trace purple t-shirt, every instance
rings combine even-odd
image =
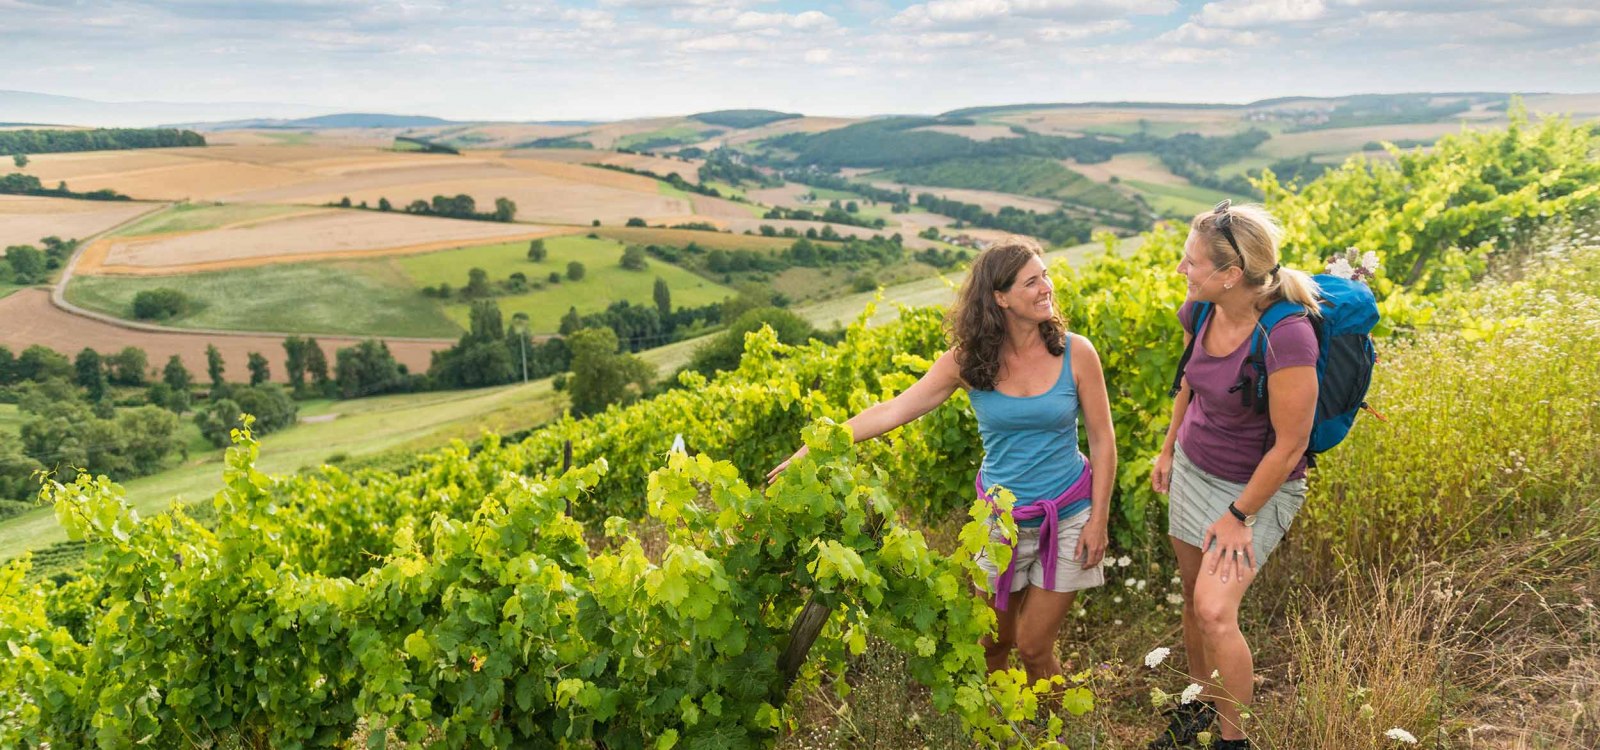
[[[1254,368],[1245,364],[1254,337],[1247,337],[1236,350],[1222,357],[1215,357],[1205,351],[1202,337],[1216,315],[1214,308],[1197,333],[1193,353],[1185,371],[1185,377],[1192,391],[1192,396],[1178,433],[1178,441],[1189,460],[1208,473],[1234,482],[1247,483],[1274,442],[1269,413],[1256,414],[1254,407],[1244,406],[1241,392],[1228,393],[1246,373],[1254,379]],[[1269,374],[1286,367],[1315,365],[1318,357],[1318,346],[1314,329],[1308,319],[1291,315],[1268,333],[1266,368]],[[1178,314],[1186,330],[1192,324],[1194,302],[1185,301]],[[1288,478],[1297,479],[1305,475],[1306,462],[1303,457]]]

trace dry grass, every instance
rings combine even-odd
[[[139,215],[159,208],[159,204],[90,201],[24,196],[0,195],[0,250],[11,245],[37,245],[41,238],[52,235],[67,239],[82,239],[114,227]]]

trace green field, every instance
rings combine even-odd
[[[113,236],[132,236],[208,230],[242,222],[251,221],[306,211],[305,206],[253,204],[211,204],[177,203],[163,211],[158,211],[119,229]]]
[[[634,148],[639,145],[654,141],[671,141],[675,144],[685,144],[699,141],[722,130],[718,129],[708,129],[683,125],[676,125],[648,132],[629,135],[619,138],[614,144],[613,148]]]
[[[657,259],[651,259],[644,271],[627,271],[618,264],[625,246],[613,239],[566,236],[546,239],[549,256],[537,264],[526,259],[528,243],[520,242],[488,245],[410,256],[393,261],[410,277],[417,288],[445,283],[458,290],[466,285],[470,268],[484,268],[492,282],[504,281],[514,272],[524,273],[531,282],[545,283],[545,289],[496,298],[506,319],[519,312],[527,314],[535,331],[547,332],[556,330],[560,318],[573,306],[582,314],[602,311],[614,301],[628,300],[636,304],[651,304],[654,281],[658,276],[668,283],[674,306],[692,307],[710,304],[736,294],[732,290]],[[445,313],[462,327],[468,326],[470,303],[457,302],[445,305]],[[581,261],[586,267],[586,277],[574,283],[564,277],[570,261]],[[551,285],[546,279],[552,271],[562,275],[562,282]]]
[[[3,298],[21,289],[26,288],[26,286],[8,284],[0,283],[0,298]]]
[[[628,243],[665,245],[681,248],[692,242],[704,248],[730,250],[745,249],[771,252],[787,249],[795,242],[795,238],[767,237],[721,232],[653,227],[598,227],[591,231],[598,236]]]
[[[1210,209],[1220,200],[1231,197],[1235,200],[1242,200],[1243,196],[1231,196],[1223,192],[1191,185],[1171,185],[1135,180],[1124,180],[1123,184],[1139,191],[1156,211],[1164,215],[1187,217]]]
[[[907,184],[994,191],[1057,200],[1109,211],[1132,212],[1137,209],[1126,197],[1108,186],[1095,182],[1051,159],[1025,156],[1005,156],[1001,157],[955,159],[930,165],[890,169],[867,175],[867,179],[884,179]]]
[[[472,439],[486,431],[505,433],[527,429],[557,417],[565,403],[565,396],[552,391],[549,379],[528,384],[477,390],[398,395],[339,402],[307,403],[301,417],[338,413],[331,421],[299,425],[263,438],[258,470],[271,474],[287,474],[318,466],[333,459],[354,458],[391,451],[417,453],[443,446],[453,439]],[[211,497],[221,486],[223,451],[214,448],[164,472],[125,483],[128,499],[143,516],[162,511],[175,499],[188,504]],[[43,508],[0,522],[0,560],[67,539],[50,508]]]
[[[132,300],[139,291],[164,287],[179,289],[203,306],[196,312],[164,323],[175,327],[270,332],[437,337],[455,337],[460,331],[435,300],[424,297],[393,259],[370,261],[347,261],[278,265],[162,277],[100,276],[75,275],[67,290],[67,299],[77,305],[119,317],[132,318]],[[449,279],[454,287],[465,283],[465,266],[459,279]]]

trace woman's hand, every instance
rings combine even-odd
[[[1206,572],[1212,575],[1221,574],[1221,582],[1226,583],[1230,580],[1245,580],[1247,572],[1253,575],[1256,567],[1253,545],[1253,534],[1251,529],[1240,522],[1230,514],[1226,514],[1209,526],[1205,533],[1202,548],[1211,558]]]
[[[1083,569],[1090,569],[1100,565],[1104,557],[1108,544],[1108,521],[1091,515],[1079,536],[1074,559],[1081,560]]]
[[[1163,450],[1158,456],[1155,461],[1151,477],[1152,490],[1160,494],[1167,494],[1170,489],[1170,482],[1174,457],[1172,450]]]
[[[786,459],[769,471],[766,476],[766,480],[769,484],[794,461],[803,457],[809,453],[809,446],[803,446]]]

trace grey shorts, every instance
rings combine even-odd
[[[1090,512],[1084,511],[1059,521],[1057,527],[1058,552],[1053,585],[1046,586],[1043,564],[1039,557],[1040,526],[1028,527],[1019,526],[1017,545],[1013,554],[1014,572],[1011,584],[1011,592],[1021,591],[1030,585],[1058,592],[1077,591],[1102,585],[1105,579],[1101,566],[1083,570],[1081,561],[1073,559],[1080,536],[1090,516]],[[992,588],[1002,572],[984,550],[977,555],[977,563],[984,571]],[[992,518],[989,522],[990,541],[1004,544],[1006,541],[997,523]]]
[[[1206,530],[1212,523],[1228,515],[1227,506],[1239,497],[1247,485],[1215,476],[1194,465],[1180,447],[1175,447],[1169,494],[1169,535],[1196,547],[1201,547]],[[1252,541],[1258,569],[1264,563],[1285,535],[1303,504],[1306,490],[1306,480],[1302,478],[1285,482],[1258,513],[1256,522],[1252,528]]]

